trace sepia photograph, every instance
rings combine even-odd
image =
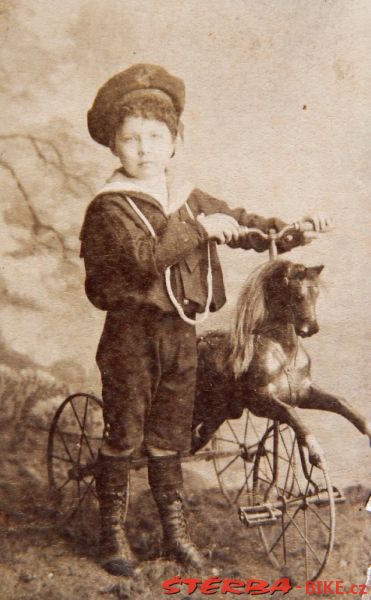
[[[0,0],[1,60],[0,203],[0,318],[0,600],[159,600],[171,595],[182,600],[257,596],[302,600],[312,597],[371,597],[371,368],[371,268],[371,143],[371,6],[368,0],[141,0]]]

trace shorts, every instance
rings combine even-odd
[[[105,424],[105,441],[113,448],[120,451],[128,450],[132,448],[136,451],[149,446],[180,452],[189,451],[190,444],[196,380],[197,358],[195,327],[186,323],[175,313],[165,313],[155,307],[144,305],[134,305],[121,311],[108,312],[97,354],[97,363],[101,373],[103,388],[103,412]]]

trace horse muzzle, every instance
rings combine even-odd
[[[296,328],[296,334],[303,338],[308,337],[310,337],[315,334],[318,333],[319,329],[318,323],[316,321],[308,323],[304,323],[300,325]]]

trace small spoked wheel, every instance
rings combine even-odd
[[[102,401],[93,395],[85,393],[77,393],[66,398],[57,411],[51,425],[48,439],[47,454],[47,460],[49,487],[56,512],[57,520],[60,526],[68,525],[75,516],[75,521],[80,529],[87,530],[96,524],[98,504],[95,487],[95,475],[98,450],[102,442],[104,428],[102,410]],[[125,507],[124,514],[125,519],[127,507]]]
[[[220,489],[227,502],[232,505],[252,504],[252,477],[255,458],[260,440],[272,421],[256,417],[248,410],[244,410],[242,417],[235,420],[226,420],[214,435],[212,439],[213,462]]]
[[[259,444],[254,463],[252,482],[253,511],[258,524],[260,518],[259,533],[270,561],[279,571],[280,576],[287,576],[298,585],[305,585],[305,581],[317,579],[323,570],[333,545],[335,529],[335,506],[334,491],[330,482],[326,467],[318,468],[309,463],[307,449],[300,445],[290,426],[276,422],[267,429]]]

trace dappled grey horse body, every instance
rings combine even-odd
[[[193,426],[193,452],[204,446],[221,424],[227,419],[239,418],[246,407],[255,415],[275,419],[290,425],[297,434],[299,442],[307,446],[312,462],[319,464],[322,458],[322,451],[311,432],[301,419],[296,408],[310,408],[334,412],[345,417],[362,433],[371,436],[371,428],[362,415],[355,410],[346,400],[323,391],[312,383],[310,357],[299,340],[319,332],[315,309],[319,288],[319,276],[323,267],[307,267],[287,261],[278,260],[257,269],[247,281],[239,297],[234,326],[230,333],[212,332],[198,339],[198,373]]]

